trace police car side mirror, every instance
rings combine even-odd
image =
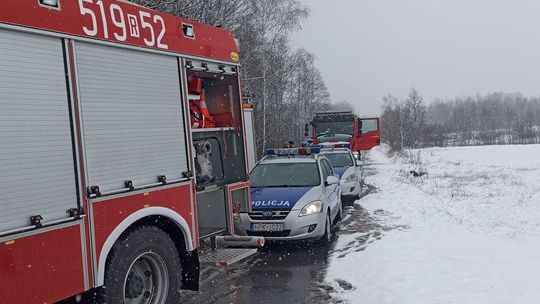
[[[357,167],[358,165],[359,167],[364,165],[363,161],[359,160],[357,160],[356,163]]]
[[[328,186],[332,185],[339,184],[340,180],[337,177],[333,176],[328,176],[326,181],[326,185]]]

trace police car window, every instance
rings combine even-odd
[[[325,154],[325,155],[330,161],[333,167],[349,167],[354,166],[353,160],[350,154],[351,153],[328,153],[330,154]]]
[[[323,180],[326,181],[326,180],[329,175],[328,176],[328,171],[325,165],[324,164],[324,160],[323,162],[322,159],[320,164],[323,177]]]
[[[329,161],[325,161],[328,172],[329,170],[329,175],[332,175],[333,177],[334,173],[331,163]]]
[[[332,176],[334,174],[333,171],[333,170],[330,164],[327,160],[322,160],[322,164],[324,169],[323,168],[325,175],[324,173],[324,177],[325,181],[328,176]]]
[[[251,173],[250,178],[250,183],[253,188],[280,187],[312,187],[320,185],[320,178],[317,165],[314,161],[313,163],[282,163],[260,164],[255,167]]]

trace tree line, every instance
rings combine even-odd
[[[384,98],[381,117],[382,123],[382,138],[394,149],[440,146],[484,145],[499,144],[527,144],[540,143],[540,97],[525,97],[518,93],[506,93],[500,92],[483,95],[460,97],[448,100],[436,100],[428,105],[425,104],[418,90],[412,88],[407,98],[401,99],[390,95]]]
[[[135,3],[170,14],[195,20],[208,24],[223,27],[231,30],[239,41],[244,92],[251,96],[255,109],[256,131],[256,142],[260,153],[267,147],[280,146],[285,142],[291,140],[299,143],[303,138],[304,124],[310,121],[317,111],[327,110],[331,107],[330,96],[324,81],[316,66],[314,56],[305,49],[296,49],[291,46],[290,37],[292,33],[301,29],[301,22],[309,16],[309,9],[296,0],[275,0],[271,1],[243,0],[133,0]]]

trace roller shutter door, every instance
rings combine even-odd
[[[89,186],[99,186],[101,193],[125,189],[125,181],[132,181],[135,187],[145,186],[157,182],[158,175],[165,175],[168,180],[182,179],[182,172],[187,171],[187,158],[182,110],[178,64],[175,57],[80,42],[76,44],[76,55],[81,106],[88,182]]]
[[[66,211],[77,206],[76,188],[67,91],[61,40],[53,38],[0,29],[0,233],[30,225],[30,216],[42,215],[45,222],[69,217]]]

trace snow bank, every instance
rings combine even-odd
[[[369,195],[358,202],[366,210],[372,224],[370,230],[341,236],[331,257],[326,280],[335,289],[333,297],[356,303],[540,303],[540,292],[536,280],[540,275],[540,225],[538,219],[540,209],[540,145],[525,146],[499,146],[427,149],[412,151],[400,157],[387,158],[384,147],[369,152],[370,166],[376,172],[366,178],[366,182],[378,188],[377,192]],[[416,179],[409,174],[411,170],[424,171],[429,174]]]

